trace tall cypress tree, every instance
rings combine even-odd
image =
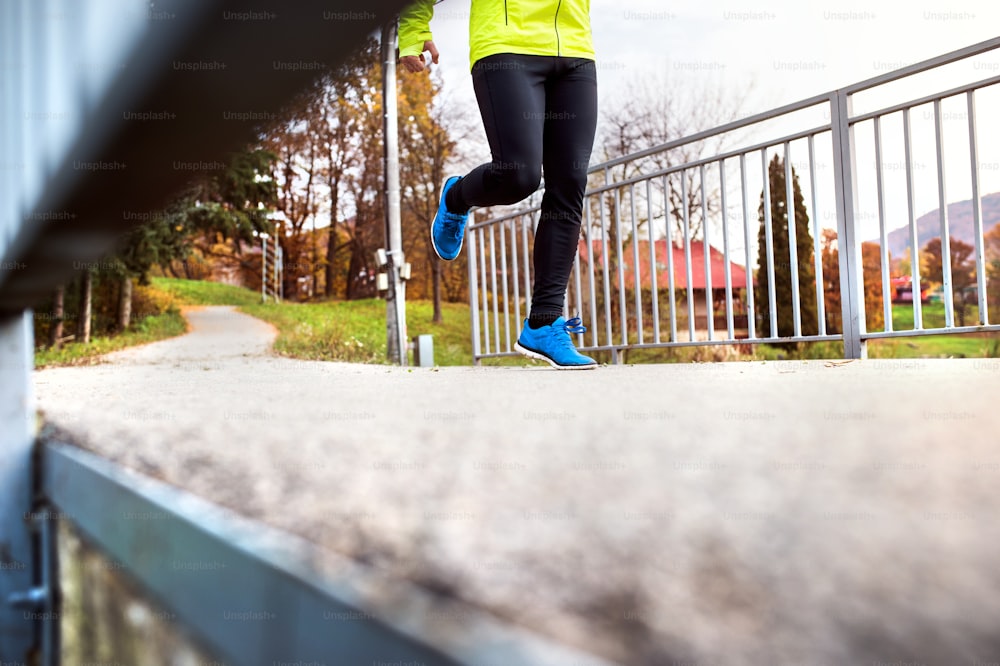
[[[774,270],[775,307],[779,336],[790,336],[794,334],[794,320],[789,242],[785,170],[783,161],[776,154],[769,164],[770,211]],[[794,166],[791,171],[793,180],[793,200],[795,227],[801,331],[803,335],[814,335],[818,332],[813,240],[809,227],[809,219]],[[761,321],[760,335],[770,337],[769,281],[765,237],[764,192],[762,191],[758,213],[759,217],[757,282],[758,288],[755,300]]]

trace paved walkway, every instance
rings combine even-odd
[[[78,443],[116,461],[440,591],[464,598],[516,623],[625,664],[800,664],[893,663],[951,664],[1000,661],[1000,499],[1000,361],[951,360],[747,363],[611,367],[580,373],[560,373],[544,367],[415,369],[288,360],[267,354],[274,332],[269,326],[225,307],[191,311],[192,334],[111,355],[103,365],[37,371],[36,388],[45,417],[73,434]]]

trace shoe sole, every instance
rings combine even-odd
[[[557,363],[553,360],[545,355],[527,348],[521,345],[518,341],[514,346],[516,351],[527,357],[537,360],[545,361],[558,370],[583,370],[592,369],[597,367],[597,363],[593,363],[581,365],[562,365]]]
[[[435,243],[433,230],[435,221],[437,216],[437,211],[432,219],[429,231],[432,249],[439,259],[449,262],[457,259],[461,252],[464,246],[464,242],[465,234],[463,229],[463,236],[455,256],[449,259],[440,254]],[[450,179],[449,177],[442,186],[439,195],[439,211],[441,202],[444,196],[445,187]]]

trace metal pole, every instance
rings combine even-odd
[[[280,244],[276,238],[273,251],[274,256],[273,267],[272,291],[276,304],[278,301],[278,268],[280,253]]]
[[[33,604],[26,603],[34,584],[33,573],[34,565],[29,521],[25,518],[30,514],[32,495],[32,447],[35,434],[35,409],[31,378],[33,367],[33,331],[31,311],[24,311],[21,315],[0,319],[0,523],[3,527],[0,537],[0,663],[28,663],[35,639],[32,612],[36,610]],[[19,599],[16,608],[12,602]]]
[[[397,22],[395,18],[382,27],[381,52],[383,63],[384,154],[386,198],[386,237],[388,250],[387,335],[387,353],[390,360],[402,366],[407,365],[406,322],[405,313],[405,287],[400,278],[400,272],[403,262],[400,203],[398,125],[396,78],[396,50]]]
[[[480,355],[481,351],[479,319],[479,312],[477,260],[478,255],[477,248],[477,239],[478,231],[472,227],[474,220],[474,215],[470,214],[467,233],[468,257],[468,284],[470,303],[470,321],[472,341],[472,363],[477,366],[481,365]]]
[[[834,156],[839,258],[842,306],[842,326],[844,341],[844,357],[852,359],[867,359],[867,342],[861,337],[865,332],[865,317],[863,293],[859,232],[856,226],[856,211],[857,173],[855,166],[855,151],[853,129],[850,125],[851,97],[843,92],[837,92],[830,97]]]
[[[262,274],[261,293],[262,303],[267,301],[266,291],[267,275],[267,235],[262,235]]]

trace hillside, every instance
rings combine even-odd
[[[957,238],[971,245],[974,245],[974,225],[971,199],[949,204],[947,211],[951,238]],[[917,219],[918,244],[921,248],[931,239],[940,236],[940,212],[936,209],[923,215]],[[984,233],[1000,222],[1000,191],[982,197],[983,229]],[[901,258],[909,245],[909,228],[905,226],[888,232],[888,248],[892,258]],[[877,238],[872,241],[879,243]]]

